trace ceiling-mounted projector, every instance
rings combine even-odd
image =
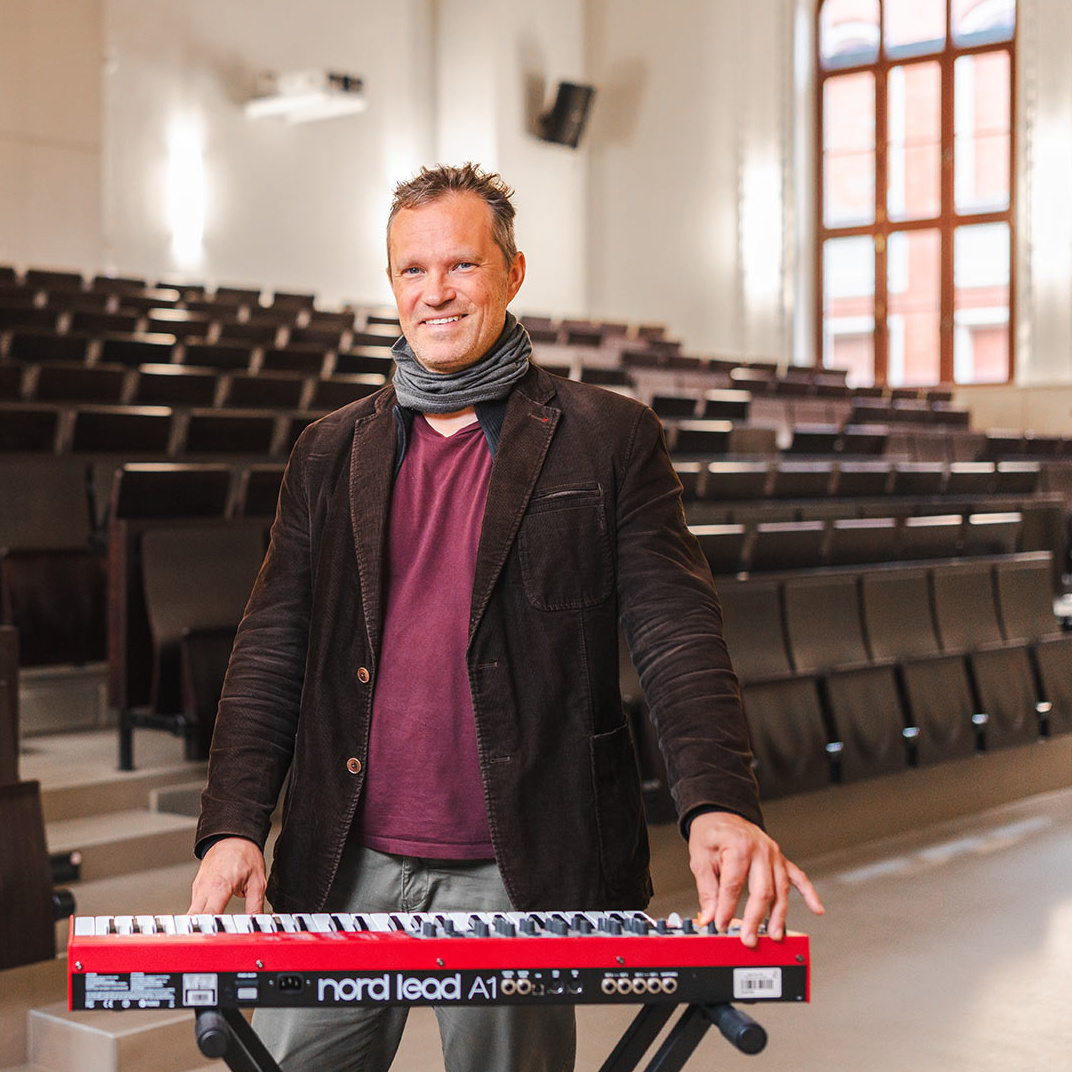
[[[307,122],[355,114],[368,108],[363,91],[363,80],[356,76],[316,70],[308,70],[281,74],[269,73],[259,77],[256,95],[244,103],[245,114],[252,118],[280,117],[290,123]]]

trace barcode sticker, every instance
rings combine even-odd
[[[781,999],[782,993],[782,975],[781,968],[743,968],[733,969],[733,992],[735,1000]]]

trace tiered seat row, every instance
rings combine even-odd
[[[822,572],[721,586],[727,639],[740,678],[763,792],[768,798],[903,769],[908,764],[929,763],[1072,731],[1072,639],[1055,616],[1048,554],[912,566]]]

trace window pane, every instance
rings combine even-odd
[[[946,5],[942,0],[885,0],[883,8],[883,41],[886,52],[891,56],[918,55],[940,51],[945,43]]]
[[[954,43],[962,47],[1012,39],[1015,31],[1016,5],[1014,0],[952,0],[952,32]]]
[[[892,220],[920,219],[938,216],[941,205],[941,82],[940,67],[936,61],[894,67],[890,70],[888,82],[888,178],[887,211]]]
[[[957,58],[954,69],[955,117],[955,203],[958,213],[1005,210],[1009,205],[1010,175],[1010,55],[1002,50]]]
[[[827,78],[823,87],[823,129],[824,221],[827,226],[844,226],[868,223],[874,221],[875,183],[875,78],[871,72]]]
[[[954,375],[958,383],[1005,382],[1009,374],[1009,318],[1010,240],[1009,227],[1005,222],[958,227],[954,233]]]
[[[941,242],[939,230],[896,232],[890,235],[887,248],[888,326],[889,354],[887,379],[891,386],[920,386],[937,384],[940,379]]]
[[[820,54],[823,67],[848,66],[874,62],[878,58],[879,36],[879,0],[825,0],[820,15]]]
[[[823,349],[822,362],[824,367],[848,370],[847,382],[852,386],[870,385],[874,380],[874,307],[875,253],[874,240],[870,236],[830,239],[823,246]]]

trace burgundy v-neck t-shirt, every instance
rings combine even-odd
[[[435,431],[421,415],[415,415],[407,451],[395,483],[391,505],[382,652],[375,688],[363,803],[357,818],[357,833],[362,843],[381,852],[447,859],[493,859],[478,758],[475,719],[465,660],[476,557],[493,460],[480,426],[474,423],[446,437]]]

